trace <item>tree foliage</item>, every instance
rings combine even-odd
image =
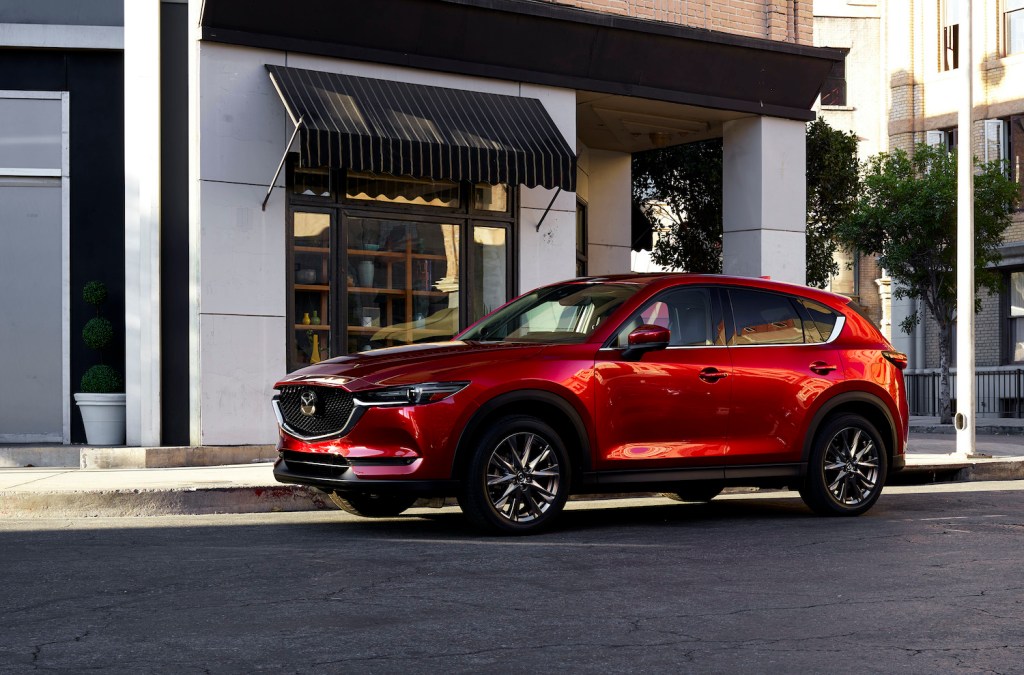
[[[692,272],[719,273],[722,269],[722,168],[723,144],[721,138],[635,154],[633,160],[633,199],[655,230],[661,233],[652,255],[655,262],[668,268]],[[855,135],[836,130],[820,119],[809,125],[807,131],[807,284],[823,287],[839,269],[832,258],[836,248],[834,232],[839,223],[848,217],[856,201],[858,185],[857,141]]]
[[[667,268],[700,273],[719,273],[722,269],[722,139],[712,139],[633,155],[633,199],[655,231],[661,233],[652,254],[653,261]]]
[[[856,205],[859,191],[859,164],[857,158],[857,139],[855,134],[836,130],[820,118],[808,125],[806,140],[807,221],[806,232],[806,279],[808,285],[824,288],[840,270],[833,256],[838,247],[835,235],[837,228],[848,220]]]
[[[879,254],[879,261],[894,281],[894,296],[919,299],[938,325],[940,354],[940,423],[951,422],[949,378],[956,299],[957,184],[956,155],[940,147],[918,144],[912,156],[901,150],[875,155],[863,166],[863,192],[851,216],[836,232],[843,246]],[[1004,175],[1004,167],[996,162],[981,165],[975,158],[977,169],[974,182],[975,270],[976,292],[984,287],[990,294],[999,288],[1000,278],[991,265],[1000,259],[999,246],[1019,195],[1017,186]],[[902,324],[903,331],[909,333],[920,319],[916,314]]]

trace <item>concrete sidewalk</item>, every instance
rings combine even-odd
[[[276,483],[268,460],[256,463],[194,467],[86,469],[72,468],[0,468],[0,517],[39,518],[134,516],[317,510],[335,508],[323,493],[311,488]],[[955,435],[940,433],[920,433],[915,429],[911,434],[905,470],[890,477],[890,484],[924,483],[954,481],[1024,479],[1024,437],[978,435],[978,453],[991,456],[964,460],[954,457]]]

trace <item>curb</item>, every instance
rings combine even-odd
[[[1001,426],[988,425],[975,427],[975,434],[978,436],[1024,436],[1024,426]],[[955,435],[956,431],[952,425],[911,425],[909,430],[911,435],[915,433],[930,434],[938,434]]]
[[[48,492],[0,492],[0,516],[24,518],[138,517],[160,515],[190,515],[256,513],[335,509],[324,494],[312,488],[296,485],[191,488],[187,487],[147,490],[56,491]]]

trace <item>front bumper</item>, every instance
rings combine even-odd
[[[374,465],[360,465],[360,475],[355,471],[353,466],[334,465],[317,467],[313,462],[293,461],[289,462],[280,457],[275,463],[273,471],[276,480],[283,483],[307,485],[329,492],[367,492],[379,494],[406,494],[427,497],[454,496],[458,493],[459,481],[449,480],[397,479],[391,478],[378,479],[367,476],[365,472],[373,469]],[[390,469],[392,465],[385,465]]]

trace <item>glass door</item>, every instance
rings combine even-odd
[[[332,253],[331,238],[333,215],[328,211],[296,210],[293,214],[291,276],[292,291],[289,312],[289,369],[293,370],[328,358],[332,355],[331,326],[331,285]]]

